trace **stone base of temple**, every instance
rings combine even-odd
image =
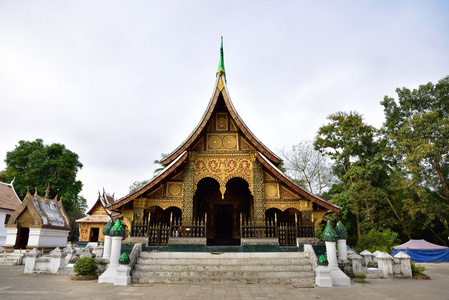
[[[206,244],[207,239],[206,238],[202,238],[180,237],[170,237],[168,243],[170,245],[201,245],[205,246]]]
[[[275,245],[279,246],[279,243],[277,238],[242,238],[241,241],[241,245]]]

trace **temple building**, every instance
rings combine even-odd
[[[28,191],[23,201],[10,217],[6,225],[7,233],[6,241],[4,247],[7,252],[11,252],[15,249],[25,249],[30,250],[34,248],[42,249],[45,251],[50,251],[57,247],[65,247],[67,244],[67,240],[70,229],[69,219],[64,210],[61,200],[56,199],[48,199],[49,189],[47,188],[45,197],[38,196],[37,191],[33,195]]]
[[[218,245],[237,246],[249,243],[265,242],[278,244],[282,246],[296,246],[301,239],[313,239],[316,231],[324,216],[341,210],[341,208],[311,193],[288,178],[279,168],[282,159],[265,146],[249,129],[233,106],[227,86],[222,43],[219,65],[212,97],[200,122],[183,143],[160,162],[166,167],[146,185],[109,205],[107,209],[120,212],[129,229],[128,236],[135,239],[139,237],[150,245],[164,245],[177,238],[195,238],[197,242],[213,246]]]
[[[86,212],[87,216],[83,218],[76,220],[79,226],[79,239],[78,246],[84,246],[91,242],[95,243],[100,242],[104,242],[103,230],[106,225],[110,219],[116,220],[121,214],[112,212],[105,207],[115,201],[114,195],[106,193],[103,189],[103,194],[98,193],[98,197],[96,201],[92,207]]]

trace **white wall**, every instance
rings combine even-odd
[[[5,227],[5,219],[7,214],[12,215],[13,211],[8,210],[0,209],[0,252],[4,251],[2,246],[4,246],[6,241],[7,231]]]

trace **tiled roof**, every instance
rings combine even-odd
[[[12,185],[13,184],[8,184],[0,182],[0,209],[4,209],[14,211],[20,206],[21,202],[16,193]]]
[[[216,106],[218,99],[221,94],[232,119],[243,134],[256,148],[256,149],[262,153],[275,164],[279,164],[281,160],[278,156],[264,145],[250,130],[239,115],[233,105],[227,88],[225,75],[217,76],[217,79],[215,85],[214,92],[206,110],[197,126],[183,143],[165,158],[160,162],[164,165],[167,165],[179,156],[183,152],[189,148],[198,138],[208,123]]]
[[[342,208],[319,197],[309,192],[289,179],[289,178],[266,158],[262,153],[258,152],[257,154],[257,158],[260,163],[272,173],[282,182],[294,191],[300,195],[331,211],[335,212],[339,212]]]
[[[183,152],[183,153],[174,160],[161,171],[146,184],[139,189],[125,196],[113,203],[107,206],[108,209],[111,210],[115,209],[137,198],[152,188],[157,185],[168,176],[177,168],[187,160],[188,156],[187,150]]]
[[[94,215],[92,216],[88,216],[81,219],[76,220],[77,223],[106,223],[109,221],[110,217],[105,215]]]

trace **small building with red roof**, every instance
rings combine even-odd
[[[90,242],[104,242],[103,230],[107,223],[111,218],[115,220],[119,217],[120,213],[114,213],[107,209],[106,206],[112,204],[115,200],[114,195],[108,194],[103,189],[103,194],[98,193],[98,198],[92,207],[86,212],[87,216],[83,218],[76,220],[79,226],[79,245],[83,246]]]

